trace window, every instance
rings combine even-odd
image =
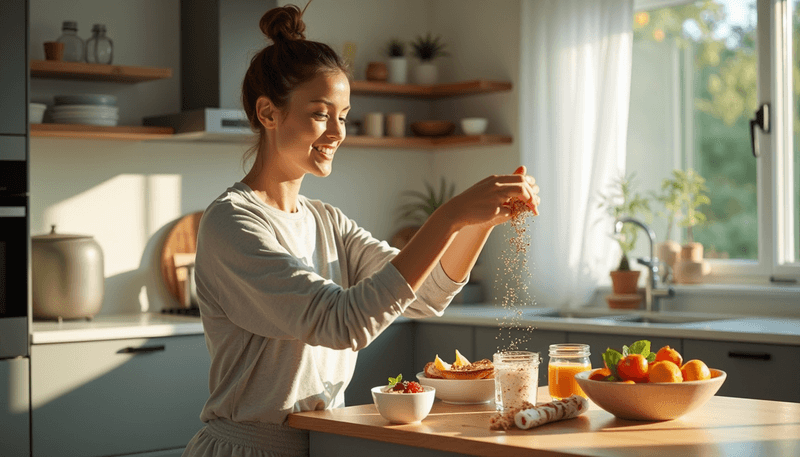
[[[663,205],[651,199],[654,214],[652,225],[659,242],[669,237],[678,242],[687,242],[690,235],[704,246],[706,259],[712,264],[712,282],[739,282],[746,277],[757,283],[773,279],[800,279],[800,155],[798,151],[800,128],[800,85],[794,79],[800,78],[800,61],[794,53],[800,43],[800,0],[704,0],[700,1],[638,0],[635,13],[627,162],[627,171],[635,173],[635,185],[644,193],[659,193],[662,181],[675,169],[693,169],[704,178],[711,204],[698,207],[708,220],[690,230],[667,226]],[[756,112],[765,102],[769,104],[770,134],[756,130],[755,138],[761,155],[754,157],[749,126]],[[641,245],[634,254],[646,255]]]

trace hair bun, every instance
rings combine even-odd
[[[304,40],[305,25],[302,19],[302,12],[296,5],[288,5],[283,7],[274,8],[266,12],[262,17],[259,25],[262,32],[271,40],[275,43],[281,40],[287,41]]]

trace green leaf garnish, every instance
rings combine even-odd
[[[611,376],[618,379],[617,366],[624,356],[619,352],[611,348],[607,348],[607,349],[602,355],[605,364],[611,372]]]
[[[650,341],[646,340],[640,340],[633,343],[628,351],[632,354],[640,354],[647,358],[650,353],[650,349],[651,345]]]
[[[389,382],[389,387],[391,387],[401,382],[402,378],[402,374],[397,374],[399,375],[395,378],[390,377],[388,378]]]

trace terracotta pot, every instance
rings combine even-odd
[[[610,294],[605,297],[610,309],[639,309],[642,301],[642,296],[638,294]]]
[[[694,284],[703,283],[704,277],[710,274],[711,269],[710,265],[703,257],[703,245],[699,243],[687,243],[682,246],[679,260],[676,263],[674,270],[674,278],[676,283],[687,284]]]
[[[610,271],[613,293],[617,295],[626,295],[636,294],[638,290],[638,282],[641,271],[637,270],[623,271],[619,270]]]
[[[389,76],[389,72],[388,68],[385,63],[381,62],[370,62],[367,67],[366,74],[366,79],[372,81],[386,81]]]
[[[703,261],[704,252],[702,244],[696,242],[684,244],[681,248],[680,260],[688,260],[696,262],[700,262]]]

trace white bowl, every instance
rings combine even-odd
[[[29,122],[33,124],[38,124],[42,123],[44,114],[47,107],[47,104],[37,103],[29,103]]]
[[[105,105],[112,106],[116,104],[117,100],[116,96],[101,94],[76,94],[74,95],[58,95],[54,97],[55,103],[57,105]]]
[[[494,399],[495,391],[495,387],[494,378],[488,379],[461,380],[439,379],[425,377],[424,372],[419,372],[416,376],[421,385],[433,387],[436,389],[436,397],[446,403],[455,404],[480,404],[489,402]]]
[[[465,118],[461,120],[461,127],[465,134],[470,135],[478,135],[482,134],[486,131],[488,124],[488,119],[484,118]]]
[[[388,386],[383,385],[371,389],[373,399],[378,411],[383,417],[391,422],[400,424],[420,422],[429,414],[435,399],[435,388],[428,386],[423,386],[423,392],[419,393],[388,393],[384,391]]]
[[[700,407],[715,395],[726,379],[726,372],[710,368],[712,378],[708,380],[670,383],[650,383],[630,384],[587,379],[593,371],[587,371],[576,374],[575,378],[580,387],[595,404],[618,418],[632,420],[669,420],[677,418]]]

